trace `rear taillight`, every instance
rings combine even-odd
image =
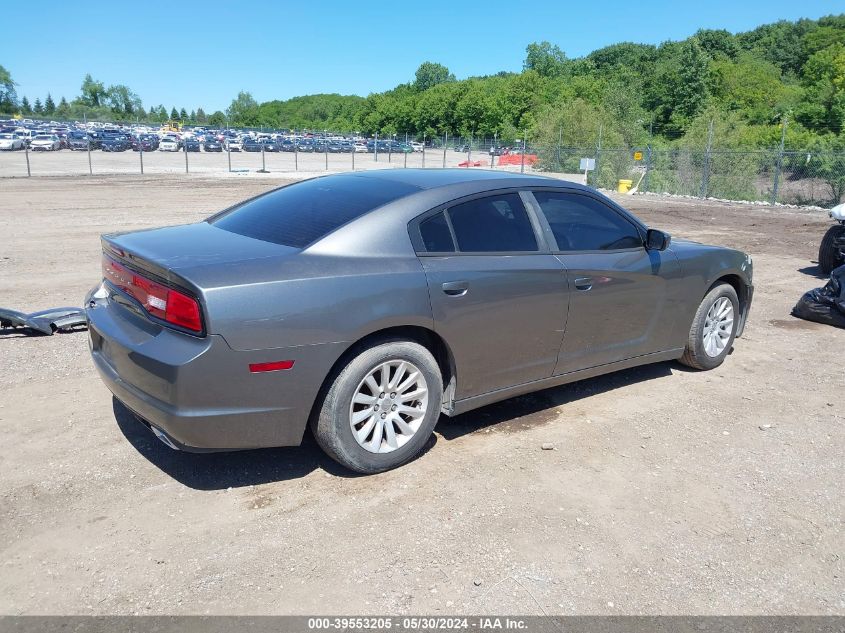
[[[102,265],[104,279],[137,300],[148,314],[169,323],[197,333],[203,330],[199,304],[193,297],[154,281],[132,270],[103,254]]]

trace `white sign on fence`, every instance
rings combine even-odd
[[[580,158],[580,171],[595,170],[595,158]]]

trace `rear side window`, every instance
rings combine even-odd
[[[359,177],[354,175],[341,175],[325,178],[317,178],[289,185],[253,199],[208,220],[214,226],[235,233],[264,241],[297,248],[302,248],[325,236],[334,230],[376,208],[420,190],[415,186],[393,181]]]
[[[535,233],[519,194],[513,193],[476,199],[451,207],[448,211],[449,217],[457,242],[458,249],[462,252],[529,252],[538,251]]]
[[[450,230],[444,213],[441,212],[426,219],[420,223],[419,228],[420,233],[426,252],[454,252],[455,249]]]
[[[643,241],[636,227],[629,221],[613,209],[598,200],[589,196],[565,192],[535,191],[534,195],[549,224],[560,251],[607,250],[613,250],[642,247]]]

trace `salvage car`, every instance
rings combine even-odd
[[[166,152],[178,152],[181,148],[181,143],[178,139],[171,137],[163,137],[159,144],[159,151]]]
[[[819,269],[824,274],[829,274],[834,269],[841,265],[845,264],[845,204],[839,204],[830,210],[829,215],[836,222],[826,232],[821,242],[818,255]]]
[[[214,138],[209,136],[205,140],[203,144],[203,151],[208,152],[222,152],[223,148],[222,143]]]
[[[37,135],[32,140],[30,144],[30,149],[34,151],[56,151],[60,149],[60,141],[58,137],[54,135]]]
[[[0,150],[9,151],[24,149],[24,143],[22,139],[13,133],[2,133],[0,136]]]
[[[753,295],[751,257],[737,250],[672,239],[591,188],[551,178],[491,171],[406,169],[339,174],[298,182],[245,201],[198,223],[102,236],[102,280],[86,297],[91,352],[96,368],[113,395],[172,449],[207,451],[298,445],[309,423],[321,448],[354,472],[375,473],[406,463],[424,448],[441,414],[452,416],[510,397],[648,363],[675,360],[702,371],[720,366],[743,331]]]

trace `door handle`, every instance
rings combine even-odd
[[[593,282],[592,278],[586,277],[576,278],[574,282],[575,288],[582,291],[588,291],[592,288]]]
[[[467,281],[455,281],[451,282],[446,282],[442,284],[442,289],[444,293],[450,296],[462,296],[467,293],[469,284]]]

